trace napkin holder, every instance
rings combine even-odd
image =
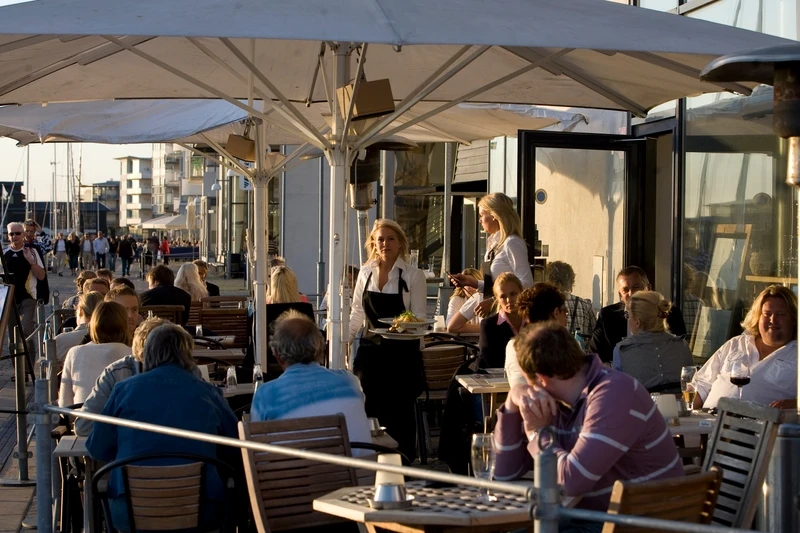
[[[669,426],[680,426],[679,415],[679,411],[678,402],[675,395],[670,394],[660,394],[656,399],[656,404],[659,411],[662,415]]]
[[[377,471],[375,479],[375,489],[373,498],[369,500],[370,507],[377,509],[402,509],[411,507],[413,498],[408,495],[405,487],[403,475],[382,471]],[[402,465],[400,454],[380,454],[378,457],[378,463],[398,466]]]

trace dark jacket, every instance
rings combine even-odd
[[[79,256],[81,251],[80,241],[77,239],[72,240],[67,238],[66,243],[66,251],[69,256]]]
[[[220,289],[218,285],[212,283],[205,281],[207,282],[205,282],[209,297],[210,296],[220,296]]]
[[[132,240],[128,239],[121,239],[118,244],[117,249],[117,253],[120,258],[124,258],[131,259],[134,255],[134,244]]]
[[[627,337],[627,321],[624,316],[625,306],[622,301],[602,308],[600,312],[588,346],[588,352],[598,354],[603,362],[611,362],[613,357],[613,349],[623,338]],[[667,319],[669,332],[679,337],[685,337],[686,329],[682,314],[677,307],[673,307]]]
[[[151,289],[147,290],[140,294],[140,300],[141,306],[160,305],[183,305],[184,311],[181,325],[185,326],[188,321],[191,305],[191,296],[183,290],[173,286],[159,285]]]
[[[482,320],[480,324],[480,330],[479,345],[480,353],[478,363],[479,368],[503,368],[505,361],[505,352],[508,341],[514,337],[514,333],[510,325],[506,322],[500,325],[497,324],[500,315],[498,314]]]

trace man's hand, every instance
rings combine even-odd
[[[478,280],[471,276],[462,274],[451,274],[450,279],[453,284],[457,286],[462,286],[478,288]]]
[[[523,384],[514,386],[510,391],[505,402],[505,408],[507,412],[520,412],[523,419],[525,432],[528,436],[533,432],[549,425],[557,412],[557,406],[555,400],[544,390],[538,387]]]
[[[481,318],[485,318],[489,316],[493,307],[494,303],[494,298],[486,298],[479,303],[475,308],[475,315]]]
[[[797,398],[792,398],[790,399],[785,399],[773,401],[769,406],[780,409],[797,409]]]
[[[25,246],[22,251],[25,258],[31,265],[35,265],[37,262],[36,256],[36,252],[31,247]]]

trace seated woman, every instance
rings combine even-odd
[[[75,295],[65,300],[61,307],[64,309],[75,309],[81,296],[84,292],[84,285],[87,280],[97,278],[96,272],[88,270],[83,270],[74,281],[77,291]]]
[[[666,320],[672,306],[660,293],[653,291],[639,291],[632,295],[626,305],[626,315],[630,336],[624,339],[614,347],[612,367],[632,376],[651,392],[680,392],[680,383],[681,367],[693,365],[692,356],[689,347],[683,339],[667,332]]]
[[[192,302],[199,303],[202,298],[210,296],[206,287],[200,276],[198,268],[194,263],[186,263],[180,267],[174,281],[174,286],[179,288],[188,293],[191,297]]]
[[[566,328],[568,313],[564,293],[555,286],[547,283],[537,283],[531,288],[524,290],[517,299],[517,309],[519,314],[523,319],[523,324],[535,324],[553,321]],[[514,346],[514,339],[510,339],[506,346],[505,355],[505,372],[510,385],[511,386],[527,383],[518,362],[516,350]]]
[[[721,397],[738,397],[738,388],[730,382],[732,363],[740,361],[748,364],[750,371],[751,382],[742,388],[742,399],[784,409],[796,407],[797,365],[797,296],[787,287],[772,285],[763,290],[756,298],[742,323],[744,333],[729,340],[709,359],[695,376],[693,383],[697,392],[694,403],[695,408],[714,408]]]
[[[447,328],[448,332],[453,334],[462,333],[472,333],[479,332],[480,328],[480,320],[475,313],[475,308],[482,298],[475,287],[464,285],[460,285],[455,288],[448,305],[446,320]],[[475,279],[477,281],[483,280],[483,275],[479,269],[469,268],[462,271],[461,274]]]
[[[284,266],[276,266],[271,269],[270,280],[269,293],[267,297],[267,303],[283,303],[308,302],[308,298],[299,292],[297,279],[291,268]]]
[[[145,341],[143,355],[144,372],[123,381],[115,386],[101,414],[126,419],[235,438],[237,434],[236,417],[215,386],[201,380],[192,373],[197,368],[192,357],[193,340],[179,325],[164,324],[152,330]],[[221,459],[236,469],[241,456],[238,449],[102,423],[96,423],[87,443],[88,452],[96,460],[111,461],[148,453],[186,453]],[[205,493],[201,505],[201,524],[212,526],[219,517],[219,506],[224,488],[215,467],[211,466],[205,470]],[[111,473],[108,489],[113,525],[116,530],[129,531],[129,521],[120,471],[116,470]],[[175,459],[166,459],[148,464],[161,465],[180,463]]]
[[[521,281],[512,272],[504,272],[498,276],[493,285],[494,298],[498,307],[498,313],[481,321],[480,328],[479,348],[480,352],[478,363],[479,368],[500,368],[504,366],[506,345],[517,333],[522,325],[522,317],[518,314],[517,305],[517,299],[523,289]]]
[[[76,308],[76,321],[77,325],[73,331],[61,333],[55,337],[57,356],[58,362],[63,361],[67,353],[70,349],[83,343],[83,339],[89,332],[89,323],[93,313],[97,305],[102,302],[104,298],[102,294],[98,292],[90,292],[82,295]]]
[[[127,313],[120,304],[113,302],[100,302],[92,314],[89,329],[92,342],[71,348],[68,352],[64,361],[58,402],[61,407],[83,402],[91,391],[97,379],[102,373],[105,367],[131,353],[131,337],[127,323]]]

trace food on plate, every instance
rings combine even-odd
[[[424,320],[417,317],[410,311],[406,311],[394,318],[395,323],[417,323],[424,322]]]
[[[407,329],[398,324],[393,324],[388,328],[388,332],[391,333],[403,333],[407,331]]]

